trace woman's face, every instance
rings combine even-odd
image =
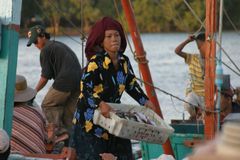
[[[119,32],[116,30],[106,30],[105,32],[105,36],[103,42],[103,47],[106,52],[111,53],[117,53],[119,51],[121,43],[121,38]]]

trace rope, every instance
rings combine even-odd
[[[217,113],[216,111],[210,110],[203,108],[201,108],[201,107],[186,101],[185,100],[174,95],[164,90],[159,88],[160,87],[157,87],[150,83],[142,80],[141,79],[136,77],[137,80],[152,87],[157,90],[167,95],[171,96],[171,97],[183,102],[188,104],[196,108],[198,108],[206,112],[211,113]]]
[[[185,0],[183,0],[185,4],[189,9],[197,20],[198,20],[201,25],[202,26],[206,26],[204,24],[199,17],[194,11],[187,1]]]
[[[42,13],[43,13],[44,17],[48,19],[49,17],[46,13],[46,11],[45,13],[42,7],[37,0],[34,0],[35,4],[38,6]],[[82,44],[78,41],[74,39],[63,31],[61,30],[60,30],[64,35],[68,37],[75,42],[81,45]]]
[[[49,4],[53,6],[58,12],[58,14],[59,12],[61,16],[63,16],[69,23],[70,24],[80,33],[82,37],[86,37],[84,33],[80,30],[78,28],[72,21],[65,17],[64,17],[63,12],[62,10],[61,10],[56,6],[52,3],[50,1],[52,0],[48,0]]]
[[[81,40],[82,44],[81,42],[82,46],[82,68],[84,65],[84,46],[85,40],[86,38],[84,34],[83,35],[81,38]],[[81,32],[84,33],[83,28],[84,25],[82,24],[84,23],[83,18],[84,13],[83,8],[83,0],[81,0]]]
[[[190,32],[189,24],[188,26],[184,20],[183,22],[183,18],[179,15],[179,12],[176,12],[176,14],[177,18],[173,17],[173,21],[177,24],[180,22],[182,22],[184,25],[188,33],[189,32]],[[172,1],[169,1],[169,3],[167,3],[169,7],[173,9],[174,11],[175,9],[175,8],[172,3]],[[158,2],[158,5],[160,5],[160,1],[156,1]]]
[[[48,19],[49,17],[43,9],[37,0],[34,0],[35,4],[38,6],[42,13],[43,13],[44,17]],[[73,140],[73,132],[70,136],[69,134],[70,138],[69,136],[69,141],[68,148],[72,148],[73,143],[74,145]],[[63,31],[61,29],[61,31],[64,35],[68,37],[75,42],[81,45],[82,44],[78,41],[74,39]],[[55,32],[55,26],[54,28],[54,34]],[[55,38],[55,33],[54,35],[54,40]]]
[[[170,96],[172,104],[173,107],[176,112],[183,114],[185,112],[183,111],[179,111],[175,106],[175,102],[174,104],[173,98],[174,97]]]
[[[144,83],[148,85],[165,94],[170,96],[172,100],[172,98],[178,99],[178,100],[188,104],[194,107],[198,108],[207,112],[214,113],[218,113],[215,111],[204,109],[200,107],[190,103],[174,95],[159,88],[149,83],[142,80],[142,78],[137,78],[140,82],[141,84]],[[200,31],[204,26],[205,29],[205,25],[204,24],[196,14],[191,7],[186,1],[187,0],[184,0],[184,2],[188,7],[195,17],[199,21],[201,25],[200,27],[194,34]],[[119,9],[118,11],[116,0],[114,0],[114,4],[115,8],[117,14],[120,19],[121,23],[123,24],[122,20],[119,13]],[[131,49],[133,56],[134,54],[134,59],[139,63],[139,62],[136,57],[137,57],[136,55],[133,51],[130,43],[129,42],[128,38],[127,37],[127,41],[130,47],[130,51]],[[235,73],[238,75],[240,75],[225,63],[223,61],[223,64],[227,66],[229,68]],[[223,50],[226,55],[227,55],[226,51],[224,50]],[[142,56],[140,56],[137,58],[142,58]],[[125,35],[126,35],[125,29],[124,31]],[[228,55],[229,59],[231,58]],[[179,14],[178,17],[179,18],[180,18]],[[233,63],[235,62],[230,61]]]
[[[183,23],[188,33],[190,33],[190,29],[189,26],[183,19],[180,15],[180,13],[179,15],[177,11],[177,17],[179,21]],[[201,31],[202,29],[203,27],[204,29],[204,24],[206,19],[205,18],[202,24],[201,22],[201,25],[198,30],[197,30],[192,34],[195,35]],[[172,4],[171,1],[167,4],[170,4],[170,7],[173,9],[175,9]],[[194,11],[194,15],[197,17],[198,17],[199,21],[201,21],[202,22],[199,17],[197,16],[195,12]],[[184,3],[191,9],[189,10],[194,10],[189,6],[191,5]],[[174,19],[175,21],[175,18]]]
[[[148,63],[149,62],[146,58],[146,52],[144,51],[143,55],[138,55],[134,54],[134,59],[137,63],[144,64]],[[134,51],[134,53],[135,53],[135,52]]]
[[[148,63],[148,59],[147,61],[145,57],[146,53],[145,51],[144,54],[139,56],[135,54],[137,53],[134,51],[133,52],[133,47],[131,46],[130,41],[126,33],[126,32],[125,28],[123,28],[126,39],[132,54],[133,54],[134,58],[134,59],[137,63],[141,63],[143,64]],[[116,0],[113,0],[115,9],[116,12],[118,17],[119,17],[121,24],[123,24],[123,21],[121,17],[118,9]],[[145,61],[144,61],[141,59],[145,59]]]
[[[188,33],[190,33],[190,29],[189,26],[183,19],[180,15],[180,14],[177,13],[179,12],[176,12],[177,18],[179,22],[177,23],[182,22],[183,23]],[[206,19],[205,19],[199,28],[199,29],[194,32],[193,35],[195,35],[201,31],[202,29],[203,27],[204,29],[204,24]],[[172,3],[171,2],[173,1],[169,1],[169,3],[167,4],[169,4],[171,8],[175,10],[175,9]],[[190,6],[189,4],[185,4],[192,10],[193,10]],[[194,11],[194,15],[197,16],[195,12]],[[176,21],[176,18],[172,19],[175,21]],[[201,22],[200,18],[199,19]],[[158,2],[159,4],[159,1]]]
[[[138,63],[139,63],[141,62],[137,61],[138,59],[135,51],[133,51],[133,47],[131,45],[130,41],[126,32],[125,28],[123,26],[123,30],[128,44],[131,52],[133,56],[135,61]],[[121,24],[124,24],[122,19],[120,15],[119,9],[118,9],[116,0],[113,0],[114,5],[115,9],[117,15],[120,20]],[[142,76],[140,70],[139,71],[139,75],[142,80]],[[144,83],[140,82],[140,85],[143,86],[143,84]]]
[[[201,25],[197,31],[192,34],[195,35],[199,33],[202,29],[203,28],[205,27],[201,24]],[[206,17],[203,22],[204,24],[206,20]]]
[[[169,97],[171,98],[172,105],[175,111],[178,113],[182,114],[182,120],[185,120],[185,115],[184,111],[179,111],[176,107],[173,100],[173,97]]]
[[[224,6],[223,8],[223,11],[226,17],[234,29],[239,35],[240,33],[240,31],[238,30],[236,26],[231,19],[226,10]]]
[[[220,48],[226,56],[235,67],[240,73],[240,69],[239,68],[235,63],[230,57],[224,49],[220,44],[219,42],[215,40],[216,43]],[[231,68],[232,71],[238,75],[240,74],[238,73]],[[229,67],[228,65],[227,67]],[[216,57],[216,59],[217,59],[217,58]]]
[[[123,30],[128,44],[131,52],[135,58],[135,52],[133,51],[133,47],[131,45],[130,41],[126,32],[125,28],[123,26]],[[119,9],[118,9],[116,0],[113,0],[114,5],[115,9],[117,15],[120,20],[121,24],[124,24],[122,19],[120,15]]]
[[[72,132],[69,136],[69,139],[68,148],[72,148],[74,146],[70,146],[73,145],[73,143],[69,143],[73,141],[73,134]],[[65,34],[64,35],[68,37],[79,44],[83,46],[83,44],[82,44],[78,41],[74,39],[63,31],[61,32]],[[57,7],[51,3],[50,4],[50,0],[48,0],[49,4],[53,6],[54,6],[54,7],[58,12],[62,13]],[[71,21],[65,18],[70,24],[76,28],[77,28]],[[55,38],[55,25],[54,27],[54,40]],[[43,13],[46,13],[42,11],[44,10],[39,6]],[[83,37],[84,37],[84,33],[83,35],[80,31],[80,33],[82,36]],[[64,18],[63,14],[61,14],[63,16]]]
[[[218,41],[214,38],[213,39],[216,43],[222,50],[223,52],[231,62],[236,68],[240,73],[240,69],[239,68],[235,63],[230,57],[228,54],[223,48]],[[184,2],[195,17],[205,29],[205,26],[203,22],[202,22],[198,16],[191,7],[186,0],[183,0]],[[239,73],[238,73],[233,69],[227,65],[225,64],[227,63],[223,63],[224,65],[232,71],[239,76]],[[215,59],[217,59],[216,56]]]
[[[224,62],[222,60],[222,64],[225,66],[237,75],[240,76],[240,74],[234,70],[228,65]],[[219,61],[221,60],[216,57],[215,59]]]

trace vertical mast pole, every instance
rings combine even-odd
[[[222,60],[221,48],[222,42],[222,28],[223,10],[223,0],[220,0],[219,17],[219,28],[218,41],[219,45],[217,55],[216,54],[217,59],[216,74],[216,78],[215,82],[217,87],[217,94],[218,92],[217,99],[216,108],[217,114],[216,119],[217,117],[217,131],[221,130],[220,129],[220,125],[221,117],[220,115],[221,111],[221,92],[223,81],[223,77]]]
[[[215,111],[214,110],[214,97],[215,89],[214,85],[215,77],[215,63],[216,45],[214,40],[215,36],[216,28],[216,12],[217,0],[206,0],[206,35],[207,45],[205,59],[205,105],[207,110]],[[214,136],[216,131],[215,119],[215,115],[212,111],[211,113],[207,113],[205,117],[205,126],[204,130],[206,139],[213,139]]]
[[[125,15],[127,21],[128,27],[130,31],[131,35],[136,51],[136,58],[137,58],[139,62],[138,64],[144,81],[150,84],[153,84],[150,72],[148,65],[148,62],[146,58],[146,54],[144,50],[144,49],[136,23],[135,18],[131,4],[132,3],[128,0],[121,0],[122,5]],[[155,112],[163,118],[159,103],[157,97],[155,90],[152,86],[145,84],[145,88],[148,96],[151,102],[156,106],[156,110]],[[163,143],[163,149],[165,154],[169,154],[174,156],[174,155],[169,138],[164,145]]]

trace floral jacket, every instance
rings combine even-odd
[[[93,120],[94,110],[98,108],[100,101],[115,103],[120,103],[120,99],[124,90],[141,105],[144,105],[148,98],[143,91],[137,82],[131,65],[128,57],[124,55],[119,53],[118,58],[119,67],[116,70],[108,54],[106,53],[104,54],[98,54],[92,57],[87,65],[83,74],[80,86],[80,94],[77,106],[77,111],[75,112],[73,121],[75,124],[79,124],[84,128],[86,132],[91,132],[98,137],[108,140],[108,132],[100,126],[93,124]]]

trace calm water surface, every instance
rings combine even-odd
[[[187,65],[185,65],[184,60],[176,55],[175,56],[174,50],[177,45],[187,38],[187,34],[181,33],[168,33],[164,34],[142,34],[142,39],[149,63],[150,70],[151,72],[154,85],[181,98],[184,98],[184,92],[187,82],[188,78]],[[19,42],[19,51],[18,58],[17,73],[20,74],[25,75],[28,81],[28,85],[34,88],[37,84],[41,69],[39,62],[39,50],[32,45],[31,47],[26,47],[27,40],[23,38]],[[172,118],[177,119],[181,119],[184,111],[182,102],[179,101],[158,91],[156,91],[160,103],[164,118],[168,121]],[[223,46],[224,48],[238,66],[240,66],[240,58],[239,54],[240,42],[240,38],[237,34],[231,33],[223,33]],[[82,58],[82,46],[74,41],[67,37],[56,37],[55,39],[64,43],[68,45],[77,55],[81,64]],[[230,74],[231,78],[231,82],[233,87],[240,86],[239,76],[238,76],[224,66],[223,67],[225,74]],[[125,53],[131,60],[136,76],[140,78],[138,67],[136,61],[133,60],[133,56],[131,52],[129,46]],[[38,93],[36,100],[40,105],[43,98],[52,82],[53,81],[49,81],[47,85]],[[197,48],[194,41],[185,47],[184,51],[192,53],[198,52]],[[125,93],[122,98],[122,103],[126,103],[137,104],[134,100]],[[232,67],[234,66],[231,63],[223,53],[223,61]],[[80,37],[72,37],[76,40],[80,42]],[[188,117],[188,115],[185,111],[186,117]]]

